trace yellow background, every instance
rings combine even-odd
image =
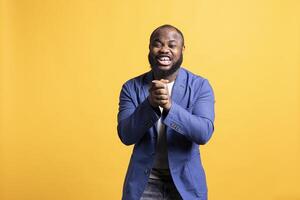
[[[165,23],[173,24],[183,31],[186,41],[186,50],[184,56],[184,66],[193,72],[208,78],[214,89],[216,98],[216,112],[215,131],[213,137],[208,144],[202,147],[203,164],[206,169],[210,200],[300,200],[300,4],[300,0],[241,0],[143,1],[49,0],[1,0],[0,11],[0,186],[0,200],[116,200],[121,198],[121,190],[132,147],[128,147],[122,144],[117,136],[116,125],[119,92],[123,83],[127,80],[144,72],[149,69],[147,58],[149,36],[153,29]]]

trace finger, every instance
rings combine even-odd
[[[153,91],[155,95],[167,95],[168,93],[169,92],[165,89],[158,89]]]
[[[162,106],[166,105],[169,101],[170,100],[161,100],[157,103],[161,106]]]
[[[167,87],[165,83],[164,85],[164,83],[157,80],[153,80],[155,81],[152,81],[151,88],[156,89],[162,89]]]
[[[150,92],[162,89],[162,90],[166,90],[166,87],[162,85],[151,84],[149,89],[149,93]]]
[[[160,106],[162,106],[168,103],[170,101],[168,100],[160,100],[156,99],[155,98],[154,103]]]
[[[167,89],[165,88],[152,86],[152,87],[149,88],[149,92],[154,94],[155,95],[159,95],[159,93],[160,95],[160,90],[164,91],[162,90],[167,91]],[[165,92],[161,92],[163,95],[164,93]]]
[[[153,80],[150,82],[154,83],[158,83],[162,81],[158,80]]]
[[[165,79],[160,79],[161,82],[165,83],[169,83],[169,80]]]
[[[170,98],[168,92],[166,90],[162,89],[162,91],[157,92],[157,90],[149,91],[149,95],[152,99],[156,99],[158,100],[162,99],[166,99]]]
[[[170,98],[166,95],[159,95],[154,97],[156,98],[154,99],[159,100],[167,100]]]
[[[152,84],[164,85],[166,84],[162,81],[158,80],[154,80],[153,79]]]

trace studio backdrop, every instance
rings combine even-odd
[[[117,200],[121,198],[122,186],[132,148],[121,143],[116,132],[119,93],[124,82],[149,70],[149,65],[147,60],[149,37],[154,28],[163,24],[171,24],[183,31],[186,43],[183,66],[191,71],[208,79],[214,89],[216,101],[216,112],[215,131],[210,141],[201,148],[203,164],[206,170],[209,200],[300,200],[300,1],[296,0],[168,0],[164,1],[150,0],[109,1],[91,0],[0,0],[0,186],[0,200]]]

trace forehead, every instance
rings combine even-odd
[[[158,40],[161,41],[168,41],[172,40],[173,41],[182,42],[182,38],[181,36],[175,29],[171,28],[162,28],[158,30],[154,33],[154,34],[152,38],[151,42],[154,41]]]

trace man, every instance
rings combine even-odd
[[[151,66],[150,71],[128,81],[123,85],[120,96],[118,119],[118,134],[123,144],[134,146],[123,187],[123,200],[176,200],[180,199],[189,200],[207,200],[207,190],[205,173],[202,166],[200,157],[199,146],[205,144],[211,137],[214,130],[214,96],[212,88],[207,80],[188,71],[181,66],[183,60],[184,42],[183,34],[176,27],[169,25],[163,25],[154,30],[150,37],[149,52],[148,59]]]

